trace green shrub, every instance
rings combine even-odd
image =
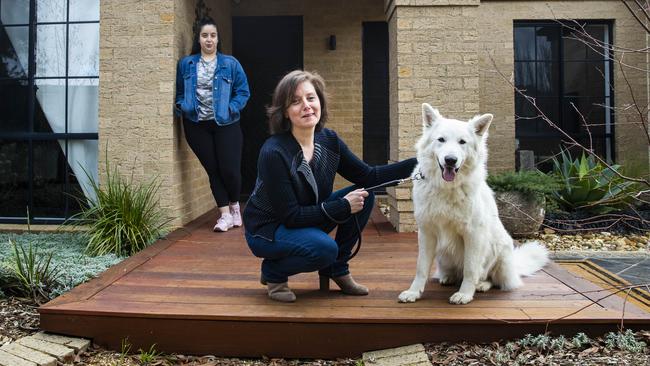
[[[8,267],[10,275],[7,282],[4,286],[5,291],[17,295],[27,297],[38,303],[48,300],[51,291],[57,284],[58,270],[56,266],[52,264],[52,253],[40,254],[37,249],[30,244],[27,249],[13,241],[9,241],[14,253],[9,264],[5,263],[4,266]]]
[[[160,185],[155,179],[148,183],[133,183],[132,178],[128,181],[120,176],[116,168],[111,171],[107,162],[105,184],[101,186],[88,174],[95,197],[91,199],[81,198],[82,212],[76,216],[83,223],[88,225],[87,236],[88,243],[86,249],[90,255],[101,255],[111,253],[118,255],[131,255],[145,248],[163,235],[170,220],[166,219],[158,205],[157,195]]]
[[[527,171],[511,172],[511,171],[488,176],[487,182],[494,192],[499,192],[516,191],[535,198],[539,202],[543,202],[546,196],[552,195],[555,191],[561,187],[560,183],[555,176],[548,175],[538,171]]]
[[[620,167],[619,165],[606,166],[595,160],[593,156],[586,156],[583,152],[580,158],[573,159],[567,150],[563,150],[560,155],[561,159],[553,158],[553,173],[562,181],[562,187],[553,196],[554,200],[558,203],[560,207],[568,211],[582,210],[603,213],[621,208],[625,204],[632,201],[632,193],[637,186],[634,182],[624,180],[617,173]]]

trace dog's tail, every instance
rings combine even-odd
[[[543,245],[536,241],[532,241],[524,243],[520,246],[515,248],[514,253],[514,262],[517,273],[523,276],[529,276],[544,267],[548,263],[549,259],[548,250]]]

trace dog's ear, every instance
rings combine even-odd
[[[485,114],[478,116],[476,116],[469,121],[471,126],[477,135],[482,136],[488,131],[490,125],[493,118],[493,114]]]
[[[423,103],[422,105],[423,127],[426,128],[430,127],[438,120],[442,118],[442,117],[438,110],[434,108],[430,105],[427,103]]]

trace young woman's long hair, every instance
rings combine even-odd
[[[202,18],[195,23],[193,27],[193,40],[191,54],[201,54],[201,46],[199,41],[202,28],[206,25],[213,25],[217,30],[217,36],[219,35],[218,28],[216,23],[213,18],[207,16]],[[221,43],[219,38],[219,42],[217,42],[217,52],[221,53]]]

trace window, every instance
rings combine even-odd
[[[26,222],[28,217],[34,223],[62,222],[80,210],[76,198],[90,193],[88,176],[97,178],[98,124],[99,0],[0,0],[0,203],[0,222]]]
[[[590,46],[581,40],[583,29],[575,23],[563,25],[556,22],[514,22],[514,53],[515,85],[527,95],[533,97],[544,114],[577,141],[609,161],[613,161],[613,133],[611,84],[612,80],[612,65],[607,50],[601,45],[611,43],[611,28],[608,22],[579,22],[587,33],[602,44],[592,41]],[[549,169],[551,165],[549,158],[558,153],[562,146],[566,146],[566,138],[544,121],[529,101],[515,92],[516,137],[518,150],[530,150],[534,152],[535,162],[540,169]]]

